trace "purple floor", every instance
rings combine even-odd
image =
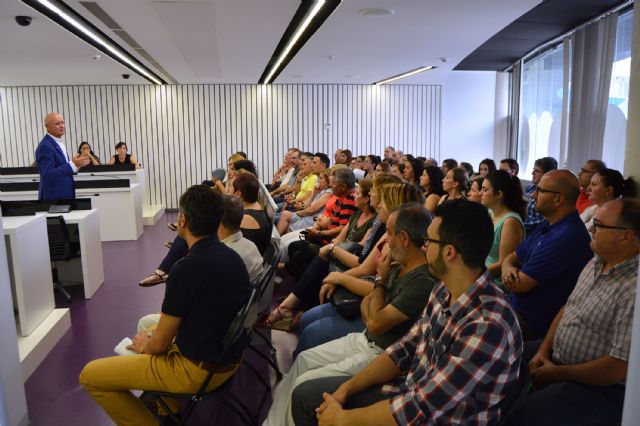
[[[36,426],[63,425],[88,425],[97,426],[114,424],[78,383],[78,375],[84,365],[92,359],[113,355],[113,347],[124,337],[133,335],[139,318],[146,314],[159,311],[165,287],[140,288],[136,283],[156,268],[166,251],[162,243],[175,237],[175,233],[166,228],[166,224],[174,220],[177,215],[173,213],[164,215],[155,226],[144,226],[144,233],[137,241],[107,242],[102,244],[105,272],[105,282],[90,300],[84,300],[81,287],[70,287],[74,302],[68,305],[56,294],[57,307],[70,307],[72,327],[48,355],[25,384],[29,414],[31,424]],[[202,402],[196,409],[189,424],[200,425],[210,425],[214,424],[235,425],[243,424],[237,416],[214,400]],[[233,393],[242,399],[255,412],[264,393],[264,388],[246,367],[241,367],[232,386]],[[296,338],[288,333],[274,332],[272,337],[277,348],[280,365],[284,372],[290,367],[291,355]],[[247,351],[246,357],[273,386],[275,380],[273,372],[264,361]],[[269,395],[260,416],[261,422],[266,415],[271,400]],[[266,354],[267,350],[264,345],[258,347]]]

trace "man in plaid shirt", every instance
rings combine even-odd
[[[465,200],[453,200],[438,207],[435,212],[436,217],[428,228],[425,249],[431,274],[442,280],[434,289],[422,316],[405,336],[392,345],[353,378],[333,377],[305,382],[295,389],[292,401],[292,413],[297,425],[315,424],[316,415],[319,425],[380,424],[436,424],[481,425],[498,423],[502,415],[500,404],[517,383],[522,351],[522,339],[516,318],[503,292],[491,282],[484,266],[493,238],[493,225],[484,206]]]
[[[613,425],[621,422],[630,346],[638,268],[640,224],[640,200],[623,199],[610,201],[598,209],[595,216],[591,246],[596,255],[584,268],[573,291],[564,307],[559,311],[543,341],[529,342],[525,345],[525,360],[537,349],[529,364],[534,385],[538,390],[528,395],[511,420],[514,425]]]

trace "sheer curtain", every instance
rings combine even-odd
[[[602,158],[604,132],[605,128],[610,86],[612,66],[616,41],[616,34],[618,15],[612,14],[577,31],[573,34],[570,105],[569,116],[567,165],[569,169],[577,171],[587,159]]]

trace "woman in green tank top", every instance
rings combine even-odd
[[[525,234],[522,220],[525,216],[526,204],[522,195],[522,189],[519,179],[502,170],[497,170],[484,179],[482,186],[481,203],[491,211],[494,225],[494,241],[485,263],[495,281],[500,281],[502,263],[509,254],[515,251],[524,238]]]

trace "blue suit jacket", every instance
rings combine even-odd
[[[36,151],[36,162],[39,169],[40,178],[39,189],[39,200],[71,199],[75,197],[75,192],[73,176],[74,173],[72,168],[67,161],[65,156],[54,139],[48,133],[40,143]]]

